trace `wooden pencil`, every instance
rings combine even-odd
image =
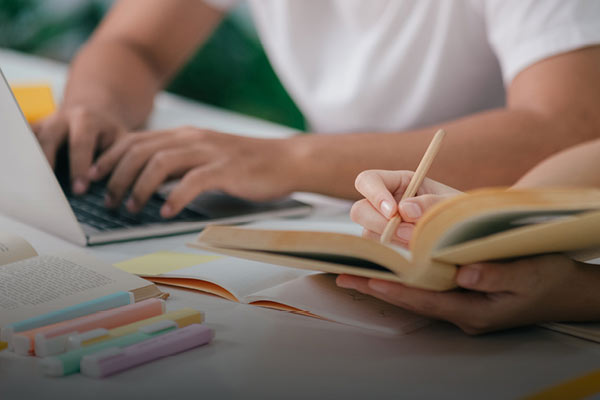
[[[411,179],[404,193],[401,198],[401,201],[414,196],[420,187],[438,152],[445,134],[445,130],[441,129],[437,131],[429,145]],[[381,243],[390,243],[393,236],[401,220],[399,213],[398,213],[388,221],[380,239]]]

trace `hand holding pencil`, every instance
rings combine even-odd
[[[401,245],[408,244],[414,225],[426,209],[446,197],[460,193],[459,191],[425,177],[440,147],[443,138],[445,134],[443,130],[439,130],[432,140],[419,165],[414,173],[410,171],[395,171],[373,170],[365,171],[358,176],[356,183],[356,189],[366,198],[354,204],[351,214],[352,219],[364,227],[363,236],[389,243],[391,241]],[[387,232],[385,236],[381,236],[387,226]],[[409,199],[418,194],[417,198]]]
[[[403,195],[401,201],[407,198],[412,197],[416,194],[432,164],[434,159],[438,152],[445,134],[444,130],[440,129],[435,134],[423,157],[410,181],[408,186]],[[388,222],[381,236],[380,243],[390,243],[392,235],[393,235],[401,221],[400,215],[396,214]]]

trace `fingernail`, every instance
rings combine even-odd
[[[160,213],[163,218],[168,218],[172,216],[173,211],[171,206],[166,204],[161,208],[161,209]]]
[[[399,206],[403,214],[407,217],[411,219],[417,219],[421,217],[422,213],[420,206],[414,203],[410,202],[402,202]]]
[[[393,209],[391,204],[387,201],[383,200],[380,204],[380,209],[384,216],[388,218],[390,218],[392,215]]]
[[[98,179],[98,175],[99,171],[97,166],[94,165],[89,169],[88,174],[89,179],[94,180]]]
[[[396,236],[401,239],[408,242],[411,239],[413,230],[413,226],[407,225],[400,225],[396,231]]]
[[[138,208],[136,203],[134,199],[130,197],[126,202],[126,208],[131,212],[136,212]]]
[[[73,191],[77,194],[84,194],[87,189],[87,183],[82,180],[82,179],[79,178],[75,180],[73,184]]]
[[[480,272],[478,269],[467,267],[461,267],[457,276],[457,282],[459,286],[466,287],[471,287],[476,285],[480,278]]]
[[[368,286],[373,290],[383,294],[387,293],[389,289],[389,284],[386,282],[378,280],[370,279],[368,282]]]

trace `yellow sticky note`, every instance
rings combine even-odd
[[[114,264],[117,268],[133,274],[145,276],[158,276],[173,271],[193,266],[221,258],[220,256],[193,254],[169,251],[160,251]]]
[[[8,343],[1,341],[0,342],[0,351],[1,351],[8,347]]]
[[[34,123],[46,117],[55,111],[55,104],[52,93],[52,88],[48,85],[12,85],[11,88],[20,107],[29,123]]]
[[[530,396],[524,397],[523,400],[549,400],[570,399],[575,400],[587,398],[590,396],[600,393],[600,369],[592,372],[549,388]]]

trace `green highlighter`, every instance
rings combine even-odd
[[[69,351],[60,355],[45,358],[41,360],[39,364],[44,374],[50,376],[64,376],[79,372],[80,368],[80,362],[83,357],[106,349],[115,347],[120,348],[129,346],[176,329],[178,324],[171,320],[163,320],[151,325],[146,326],[139,328],[138,332],[110,340],[103,341],[94,345],[84,347]]]

